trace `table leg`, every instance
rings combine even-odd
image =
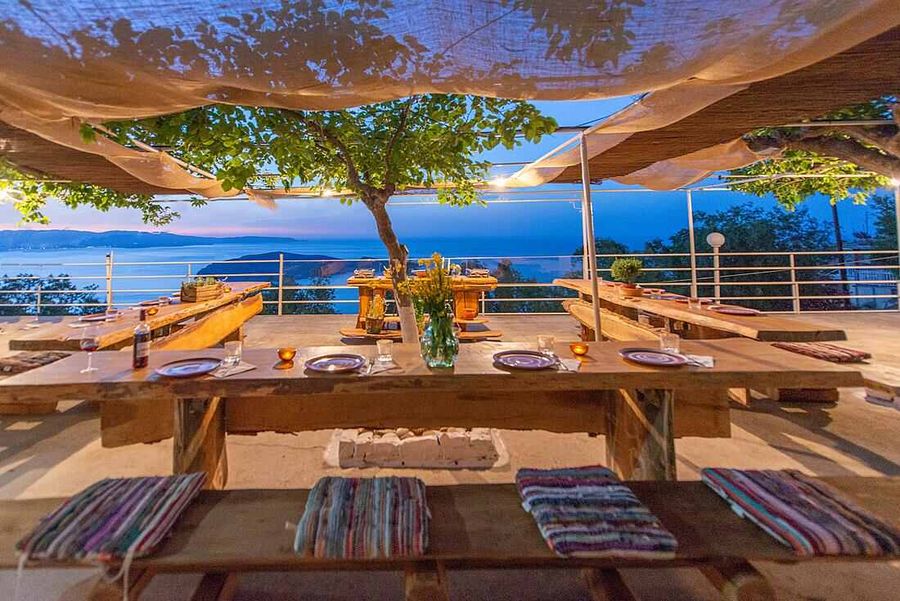
[[[676,479],[673,420],[673,391],[661,389],[619,390],[619,395],[609,403],[606,443],[608,464],[624,479],[672,481]]]
[[[201,471],[207,474],[206,489],[223,489],[227,481],[227,466],[225,413],[224,400],[218,397],[208,399],[177,399],[175,403],[173,456],[173,472],[177,474],[189,473]]]

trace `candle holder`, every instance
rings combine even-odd
[[[587,354],[589,347],[587,343],[581,342],[574,342],[569,345],[570,350],[576,357],[581,357]]]
[[[297,349],[293,347],[282,347],[277,349],[277,354],[279,359],[283,362],[291,362],[296,355]]]

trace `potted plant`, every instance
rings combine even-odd
[[[215,299],[222,295],[225,291],[224,284],[215,278],[211,277],[197,277],[190,280],[183,282],[181,286],[180,296],[181,302],[201,302]]]
[[[621,291],[623,296],[637,297],[642,295],[643,290],[635,285],[639,277],[643,267],[642,260],[635,258],[618,258],[611,264],[611,273],[614,279],[622,284]]]
[[[381,333],[383,326],[385,314],[385,301],[384,297],[380,295],[376,295],[368,305],[365,321],[365,329],[368,334],[377,334]]]

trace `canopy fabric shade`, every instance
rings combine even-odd
[[[584,134],[588,145],[590,173],[593,180],[613,179],[621,183],[642,185],[654,189],[672,189],[701,180],[714,171],[740,167],[764,158],[768,154],[751,151],[739,136],[758,128],[794,122],[817,117],[830,111],[900,91],[900,26],[820,62],[781,76],[734,89],[714,88],[722,92],[718,99],[709,87],[711,101],[693,111],[686,110],[682,98],[686,85],[652,93]],[[563,149],[525,167],[508,181],[507,185],[535,185],[547,182],[576,182],[581,180],[580,159],[576,147]]]
[[[534,99],[587,99],[663,90],[679,104],[676,118],[665,112],[645,115],[646,124],[665,125],[761,81],[812,65],[900,24],[895,0],[674,0],[651,2],[640,0],[456,0],[232,0],[159,0],[151,3],[126,0],[31,0],[8,7],[0,19],[0,119],[48,140],[105,157],[132,176],[152,186],[186,189],[211,197],[232,192],[186,173],[159,152],[152,158],[124,155],[122,147],[111,143],[90,144],[72,139],[72,129],[80,123],[161,115],[215,102],[303,109],[337,109],[427,92],[454,93]]]

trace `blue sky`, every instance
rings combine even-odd
[[[525,250],[533,247],[541,252],[568,252],[581,243],[580,214],[570,202],[535,204],[506,204],[462,209],[438,206],[395,206],[391,211],[398,234],[405,241],[465,236],[479,241],[489,253],[492,240],[519,241]],[[317,239],[328,238],[373,239],[377,238],[371,217],[363,206],[347,207],[332,199],[283,201],[274,212],[245,201],[220,201],[201,208],[192,208],[186,202],[176,205],[183,217],[164,229],[169,232],[214,236],[253,234]],[[638,249],[648,239],[665,236],[687,225],[684,192],[595,194],[595,228],[598,236],[612,237]],[[98,230],[119,229],[150,230],[133,211],[117,210],[105,213],[86,208],[71,210],[54,203],[47,210],[53,228]],[[535,102],[542,111],[555,117],[560,125],[577,125],[609,115],[630,103],[632,98],[616,98],[598,101]],[[535,160],[572,135],[560,134],[546,137],[541,143],[523,146],[511,151],[497,149],[486,155],[487,159],[498,162]],[[694,194],[695,210],[710,211],[751,198],[735,193],[709,193]],[[848,239],[851,232],[865,229],[867,208],[841,203],[840,212]],[[18,228],[18,215],[9,205],[0,205],[0,229]],[[830,219],[830,210],[824,198],[809,201],[807,205],[817,218]],[[775,203],[763,199],[753,200],[770,205]],[[570,187],[574,199],[577,187]]]

